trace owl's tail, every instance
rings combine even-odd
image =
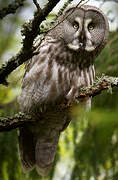
[[[21,164],[24,172],[27,172],[31,170],[35,167],[40,175],[45,176],[48,174],[52,166],[54,159],[56,151],[59,138],[60,132],[55,130],[50,129],[46,129],[44,130],[45,127],[38,127],[36,123],[34,126],[25,125],[25,126],[19,129],[19,150],[21,158]]]

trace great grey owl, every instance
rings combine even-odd
[[[37,49],[38,54],[36,55],[27,63],[26,70],[23,80],[22,90],[21,94],[19,98],[20,110],[31,115],[36,122],[27,124],[19,129],[19,149],[21,158],[21,162],[24,172],[31,170],[36,166],[37,172],[43,176],[47,175],[51,168],[53,163],[59,138],[60,132],[64,130],[69,123],[71,119],[69,113],[69,104],[73,102],[78,96],[80,88],[92,85],[95,77],[95,72],[93,63],[95,59],[100,53],[106,44],[108,38],[109,30],[108,21],[104,14],[97,8],[92,6],[84,5],[80,7],[71,7],[65,10],[63,14],[59,17],[58,21],[60,22],[56,27],[49,31],[40,45]]]

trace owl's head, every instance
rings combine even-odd
[[[84,5],[80,7],[71,7],[66,10],[65,11],[63,15],[60,19],[61,21],[64,17],[65,19],[57,28],[57,30],[55,28],[54,34],[63,40],[68,48],[74,51],[78,51],[83,50],[88,52],[92,52],[93,51],[97,48],[98,50],[98,48],[102,49],[105,45],[107,41],[109,32],[109,28],[108,21],[103,12],[99,9],[93,6]],[[58,33],[56,32],[57,31],[58,31]]]

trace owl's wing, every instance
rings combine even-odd
[[[49,75],[47,78],[47,75],[50,70],[46,68],[49,64],[49,60],[51,59],[51,55],[50,51],[51,43],[48,43],[45,39],[37,49],[36,51],[38,54],[32,57],[26,64],[26,70],[23,78],[22,85],[22,91],[18,99],[19,104],[20,106],[20,110],[23,112],[27,112],[29,113],[32,107],[33,107],[37,104],[41,104],[46,101],[47,97],[46,97],[49,86],[46,82],[46,78],[50,79],[49,78]]]
[[[19,135],[19,148],[21,159],[21,161],[24,172],[31,170],[36,166],[38,173],[44,176],[48,174],[52,166],[54,159],[59,138],[60,132],[64,129],[65,125],[69,124],[70,120],[68,116],[68,113],[63,110],[58,110],[55,108],[49,107],[49,111],[42,113],[40,118],[38,116],[38,111],[33,114],[32,113],[32,109],[38,106],[42,106],[46,104],[50,99],[56,100],[55,92],[55,87],[54,85],[56,77],[56,65],[53,66],[54,51],[52,47],[53,42],[52,44],[47,41],[43,41],[40,46],[37,50],[38,54],[29,61],[26,66],[26,71],[23,79],[23,83],[22,90],[19,100],[20,108],[22,112],[31,113],[33,118],[39,118],[36,122],[28,124],[18,130],[20,131]]]

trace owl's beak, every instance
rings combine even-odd
[[[83,42],[84,39],[84,35],[82,33],[80,37]]]
[[[84,49],[85,43],[85,37],[84,33],[81,33],[79,37],[80,44],[79,42],[79,44],[81,49]]]

